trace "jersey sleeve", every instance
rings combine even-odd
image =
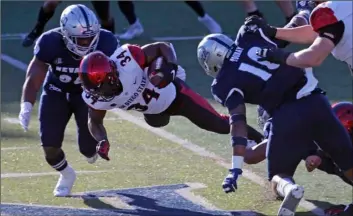
[[[217,82],[217,79],[215,79],[211,87],[211,91],[215,100],[224,106],[228,108],[228,110],[231,110],[235,108],[239,105],[244,104],[243,92],[238,88],[231,86],[226,83]]]
[[[331,8],[322,6],[318,6],[312,13],[310,17],[310,22],[312,27],[314,31],[318,33],[320,37],[322,37],[326,38],[330,40],[336,45],[337,45],[343,36],[344,30],[344,23],[338,19],[335,15],[334,11]]]
[[[44,33],[38,39],[35,44],[33,53],[35,57],[39,60],[49,64],[50,63],[55,59],[55,52],[53,52],[53,46],[55,46],[55,44],[59,44],[55,41],[55,37],[52,37],[49,32],[48,34]]]
[[[128,48],[132,56],[137,63],[138,63],[141,68],[145,68],[146,67],[145,63],[146,65],[146,59],[144,51],[142,50],[140,46],[136,45],[128,45]]]
[[[98,45],[97,49],[101,51],[108,56],[111,56],[116,50],[120,45],[120,41],[114,36],[114,34],[106,30],[102,29],[101,29],[99,42]]]

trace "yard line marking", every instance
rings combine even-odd
[[[1,151],[16,150],[22,150],[29,149],[32,147],[1,147]]]
[[[154,128],[150,126],[144,121],[132,115],[127,112],[122,110],[117,109],[111,111],[117,114],[120,118],[126,120],[159,136],[182,146],[201,156],[210,158],[223,167],[228,169],[232,166],[225,159],[208,150],[193,143],[183,139],[165,130],[158,128]],[[247,178],[253,182],[262,186],[266,186],[268,184],[266,180],[254,173],[248,170],[243,169],[243,177]],[[310,211],[316,215],[321,216],[319,215],[324,215],[324,210],[309,202],[304,199],[301,199],[300,206]],[[24,63],[5,54],[1,54],[1,59],[21,70],[26,71],[27,65]]]
[[[205,36],[201,36],[200,35],[196,36],[174,36],[156,37],[150,37],[149,39],[153,40],[154,41],[179,41],[196,40],[200,40]],[[1,40],[21,40],[25,38],[28,33],[8,33],[4,34],[1,34]],[[118,37],[118,34],[115,34],[116,37]],[[143,38],[145,37],[140,37]]]
[[[11,124],[19,124],[20,122],[18,118],[9,117],[5,117],[7,118],[4,118],[4,122],[5,121]]]
[[[1,179],[6,178],[19,178],[28,177],[45,176],[58,175],[61,173],[59,172],[43,172],[41,173],[7,173],[1,174]],[[74,171],[78,174],[91,174],[100,173],[111,172],[111,170],[104,170],[96,171],[92,170],[94,171]]]

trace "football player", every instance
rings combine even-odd
[[[60,27],[48,31],[41,35],[37,41],[34,48],[34,55],[28,67],[26,77],[23,88],[19,118],[22,127],[27,131],[31,115],[37,94],[44,81],[43,90],[40,99],[39,109],[40,137],[46,160],[48,164],[60,173],[59,179],[53,193],[56,196],[64,196],[69,195],[72,187],[76,178],[75,172],[66,160],[65,155],[61,147],[63,142],[65,127],[73,114],[75,117],[77,128],[79,150],[87,159],[89,163],[93,163],[97,160],[96,147],[97,143],[90,133],[87,124],[88,109],[81,97],[82,90],[80,78],[77,73],[81,58],[85,55],[95,50],[99,50],[107,55],[112,55],[118,46],[118,42],[112,33],[101,29],[99,22],[94,13],[84,5],[78,4],[69,6],[61,13],[60,23]]]
[[[200,95],[196,93],[189,87],[185,83],[186,74],[182,67],[178,66],[173,46],[169,43],[161,42],[149,44],[142,47],[126,44],[120,47],[109,57],[100,52],[91,53],[82,60],[79,73],[81,77],[85,91],[82,96],[86,103],[90,106],[89,113],[89,128],[94,137],[100,144],[99,153],[101,157],[108,160],[109,142],[103,124],[103,120],[107,110],[118,108],[125,110],[135,110],[143,113],[145,121],[152,127],[162,127],[168,124],[171,116],[184,116],[201,128],[210,131],[222,134],[228,134],[230,130],[227,116],[223,116],[216,112],[210,104]],[[253,132],[257,133],[260,138],[256,138],[256,133],[254,139],[261,140],[261,135],[254,128],[248,128]]]
[[[274,48],[264,48],[258,51],[258,55],[263,56],[262,60],[267,60],[276,63],[286,64],[297,67],[304,68],[322,65],[322,63],[330,53],[337,59],[341,61],[346,62],[351,70],[352,72],[352,25],[353,27],[352,18],[352,1],[328,1],[318,5],[311,13],[310,20],[310,25],[300,27],[291,29],[277,28],[270,26],[262,19],[258,17],[254,17],[248,22],[250,23],[258,25],[269,38],[276,38],[296,43],[307,44],[312,44],[307,48],[293,53]]]
[[[303,197],[304,189],[293,182],[292,178],[297,166],[302,159],[302,155],[306,154],[307,146],[312,145],[312,140],[316,141],[318,146],[330,155],[349,180],[353,182],[353,149],[348,133],[336,117],[332,110],[328,100],[317,87],[318,81],[314,76],[311,69],[304,70],[287,65],[259,61],[256,51],[264,47],[276,47],[277,45],[264,35],[262,30],[254,25],[242,25],[238,33],[235,42],[225,35],[219,34],[212,34],[205,37],[198,45],[197,55],[200,64],[207,74],[214,77],[211,89],[215,99],[229,110],[231,130],[231,143],[233,147],[232,166],[222,185],[225,193],[236,192],[238,176],[242,174],[242,169],[247,141],[246,118],[245,103],[261,105],[272,117],[272,122],[269,135],[267,155],[268,163],[268,178],[276,187],[276,192],[286,199],[295,199],[299,200]],[[283,202],[291,205],[280,207],[279,215],[294,215],[296,206],[292,206],[293,202]]]

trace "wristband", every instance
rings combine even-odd
[[[242,156],[232,156],[232,169],[238,168],[236,169],[242,169],[244,161],[244,157]]]
[[[236,136],[232,136],[231,139],[231,143],[233,147],[236,145],[241,145],[246,147],[247,145],[248,139],[243,137]]]
[[[33,107],[33,105],[29,102],[22,102],[21,105],[21,110],[25,111],[26,112],[31,112],[31,111]]]

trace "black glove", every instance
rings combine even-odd
[[[248,26],[255,25],[262,30],[262,31],[265,35],[271,39],[275,38],[277,31],[277,29],[276,28],[269,25],[267,23],[264,19],[258,16],[254,15],[254,16],[247,17],[244,23],[245,26]]]
[[[175,80],[173,79],[175,79],[178,69],[178,65],[174,63],[168,61],[163,69],[156,70],[155,75],[160,77],[160,81],[157,85],[156,87],[160,89],[165,87]],[[149,78],[153,79],[153,75]]]
[[[286,64],[286,61],[288,57],[291,53],[290,52],[286,52],[281,49],[275,48],[263,48],[259,50],[256,53],[256,54],[261,57],[257,60],[260,61],[268,61],[273,63],[282,64]]]

